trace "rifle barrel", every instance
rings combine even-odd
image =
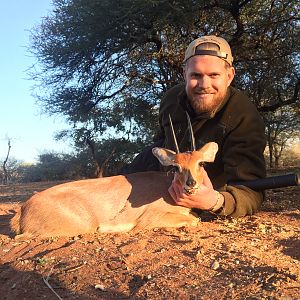
[[[288,175],[283,175],[267,177],[268,178],[259,179],[247,181],[232,182],[229,184],[234,186],[241,185],[242,185],[250,188],[257,191],[262,191],[268,189],[272,189],[285,187],[290,186],[295,186],[299,185],[299,179],[297,174],[286,174]]]

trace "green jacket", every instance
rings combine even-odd
[[[265,162],[263,154],[266,144],[263,122],[256,108],[245,94],[238,90],[232,87],[228,88],[227,96],[223,103],[215,111],[210,114],[206,114],[196,115],[188,103],[184,84],[180,84],[168,90],[161,102],[159,117],[161,129],[160,138],[164,140],[164,147],[175,150],[173,139],[171,135],[169,119],[170,113],[178,141],[180,150],[182,152],[190,149],[189,133],[187,124],[186,111],[189,113],[193,128],[197,149],[206,143],[213,141],[218,144],[219,149],[214,162],[206,165],[206,170],[213,184],[215,189],[220,191],[225,197],[225,205],[223,210],[218,214],[236,217],[250,215],[256,212],[259,208],[263,199],[263,193],[254,191],[244,186],[231,186],[229,182],[251,180],[265,177],[266,173]]]

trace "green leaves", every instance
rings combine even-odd
[[[275,111],[279,107],[298,102],[299,55],[299,2],[290,0],[264,1],[238,0],[234,1],[154,0],[55,0],[53,4],[53,12],[42,21],[41,25],[33,29],[32,34],[31,52],[36,56],[39,72],[34,71],[33,75],[42,88],[37,95],[38,101],[47,113],[63,115],[70,123],[85,126],[94,132],[97,142],[113,132],[117,136],[121,132],[132,141],[142,136],[144,143],[150,143],[157,130],[157,107],[163,93],[169,88],[182,80],[182,61],[187,44],[199,36],[207,34],[220,35],[228,40],[233,50],[235,66],[237,70],[235,85],[248,92],[254,102],[261,111]]]

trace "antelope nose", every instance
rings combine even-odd
[[[192,188],[193,187],[196,185],[196,181],[191,177],[189,177],[186,182],[186,184],[187,186]]]

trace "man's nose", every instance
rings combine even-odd
[[[198,82],[198,86],[204,89],[208,87],[210,87],[210,80],[209,76],[201,76],[201,78],[199,78]]]

